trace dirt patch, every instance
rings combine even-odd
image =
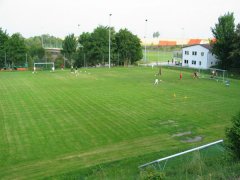
[[[178,134],[173,134],[172,137],[179,137],[192,134],[192,132],[190,131],[186,131],[188,132],[176,133]]]
[[[202,140],[204,138],[200,136],[196,136],[192,138],[189,137],[184,140],[181,141],[184,142],[189,142],[189,143],[193,142],[197,142]]]
[[[168,120],[166,121],[158,123],[161,125],[166,125],[175,123],[175,121],[171,120]]]

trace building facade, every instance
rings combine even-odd
[[[211,51],[211,46],[208,44],[198,44],[194,45],[188,46],[182,48],[182,65],[183,67],[187,67],[201,69],[207,69],[211,67],[212,66],[216,65],[218,61],[216,57]]]

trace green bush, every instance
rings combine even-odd
[[[203,159],[202,160],[201,155],[199,151],[195,151],[197,152],[194,152],[193,156],[190,162],[188,162],[184,165],[186,165],[186,172],[189,174],[198,175],[202,175],[203,172],[202,172],[205,166]]]
[[[226,146],[232,156],[238,160],[240,160],[240,111],[237,115],[232,118],[232,127],[226,129],[226,138],[227,136]]]
[[[141,171],[140,175],[140,179],[145,180],[161,180],[165,178],[165,173],[159,170],[158,170],[151,166],[150,166],[145,169]]]

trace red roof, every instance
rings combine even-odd
[[[159,46],[176,46],[177,44],[177,42],[175,41],[159,41]]]
[[[200,44],[201,43],[201,39],[190,39],[188,43],[188,45]]]

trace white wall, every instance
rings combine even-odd
[[[210,52],[208,54],[208,67],[210,67],[217,64],[217,59],[215,55]]]
[[[193,45],[195,46],[191,46],[183,48],[183,52],[182,65],[183,67],[198,68],[205,69],[209,68],[214,65],[215,65],[217,60],[213,54],[206,48],[200,45]],[[186,52],[184,51],[188,51],[189,53],[188,55],[184,53]],[[196,56],[195,53],[193,56],[193,52],[197,52]],[[184,61],[187,60],[188,60],[188,64]],[[193,62],[194,60],[196,63],[195,65]]]

